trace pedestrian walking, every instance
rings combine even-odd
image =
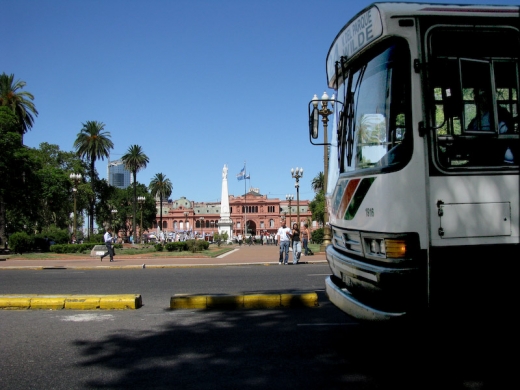
[[[277,234],[277,241],[279,244],[279,265],[283,264],[286,265],[288,264],[290,239],[292,235],[291,233],[291,229],[286,226],[285,218],[282,222],[282,226],[278,229]]]
[[[108,254],[111,262],[113,262],[114,251],[113,244],[112,228],[108,227],[104,235],[104,242],[107,248],[107,252],[105,252],[101,257],[101,262]]]
[[[301,250],[301,245],[300,230],[297,223],[293,223],[292,234],[292,239],[293,259],[293,263],[294,265],[298,264],[298,262],[300,258],[302,249]]]

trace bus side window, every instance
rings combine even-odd
[[[503,113],[507,112],[506,119],[508,115],[510,118],[507,124],[507,131],[499,131],[500,134],[519,134],[518,111],[518,91],[516,85],[516,62],[510,61],[497,62],[494,63],[494,71],[495,85],[496,101],[498,108],[499,120],[502,112]]]

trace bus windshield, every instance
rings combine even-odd
[[[518,117],[518,64],[517,49],[518,35],[516,31],[506,28],[459,28],[439,26],[432,29],[427,36],[429,92],[431,100],[428,106],[432,131],[432,148],[433,162],[440,171],[451,171],[487,169],[499,170],[518,169],[519,152],[518,147],[519,132]]]
[[[339,158],[340,172],[347,172],[364,170],[368,173],[375,171],[400,169],[409,161],[412,153],[412,138],[409,96],[410,95],[409,52],[406,43],[397,39],[388,40],[370,53],[352,64],[351,68],[344,71],[343,83],[338,87],[338,98],[344,102],[343,111],[338,111],[336,121],[338,130]]]

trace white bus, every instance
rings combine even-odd
[[[332,275],[326,279],[326,291],[331,302],[348,314],[362,320],[387,321],[433,310],[505,310],[520,256],[519,243],[519,81],[520,23],[519,8],[514,6],[401,3],[374,3],[361,11],[340,31],[329,50],[326,62],[328,87],[334,91],[334,98],[313,99],[309,104],[310,141],[327,149],[328,159],[325,187],[330,243],[325,249]],[[322,110],[333,103],[334,111],[330,118],[328,143]]]

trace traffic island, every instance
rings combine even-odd
[[[297,307],[313,307],[318,306],[318,295],[314,292],[305,292],[303,293],[265,294],[227,295],[176,295],[170,298],[170,309],[225,309],[229,310],[234,309],[267,309]]]
[[[80,310],[113,310],[136,309],[142,307],[142,298],[140,294],[102,295],[49,295],[27,294],[15,294],[13,295],[0,295],[0,309],[15,310],[41,309],[48,310],[59,310],[63,309]]]

